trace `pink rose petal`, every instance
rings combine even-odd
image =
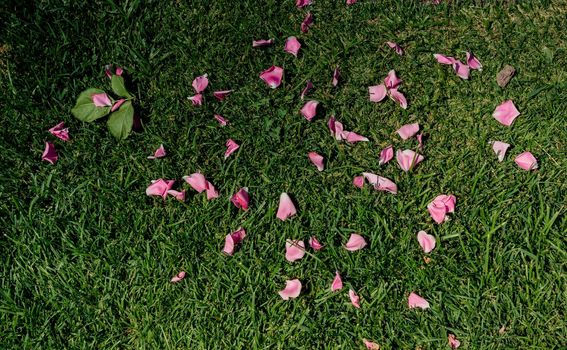
[[[380,345],[376,343],[370,341],[366,339],[363,339],[363,342],[367,349],[368,350],[380,350]]]
[[[343,128],[343,124],[337,121],[334,117],[330,117],[330,118],[328,122],[328,126],[332,136],[337,140],[339,141],[343,139],[343,132],[344,132]]]
[[[451,65],[456,61],[453,57],[447,56],[445,56],[441,54],[433,54],[434,57],[439,63],[447,65]]]
[[[172,283],[176,283],[182,280],[186,277],[186,273],[185,271],[181,271],[176,275],[171,278],[170,282]]]
[[[311,81],[308,80],[306,84],[306,87],[302,90],[301,95],[301,99],[303,100],[305,95],[311,90],[314,86]]]
[[[205,90],[208,85],[209,81],[207,77],[207,74],[203,74],[205,75],[199,76],[193,80],[192,85],[192,86],[197,94],[199,94]]]
[[[503,103],[496,107],[495,111],[493,113],[493,117],[502,124],[506,126],[510,126],[514,121],[520,114],[520,113],[516,108],[512,101],[513,100],[507,100],[503,102]]]
[[[217,120],[220,124],[221,126],[225,126],[229,124],[229,121],[227,120],[223,117],[221,115],[215,114],[214,116],[215,120]]]
[[[453,213],[455,209],[456,203],[456,197],[453,195],[438,195],[432,202],[428,204],[427,208],[431,216],[436,223],[440,224],[445,221],[449,219],[446,213]]]
[[[224,100],[227,96],[233,92],[233,90],[224,90],[220,91],[214,91],[213,94],[215,98],[219,101],[220,101]]]
[[[287,261],[292,262],[299,260],[303,258],[305,254],[305,245],[303,241],[301,240],[286,240],[286,252],[285,256]]]
[[[533,170],[538,168],[538,164],[537,160],[533,155],[531,152],[527,151],[518,155],[515,159],[515,163],[521,168],[527,171]]]
[[[228,139],[226,143],[227,150],[225,151],[224,158],[226,159],[233,153],[240,148],[240,145],[235,142],[234,140],[230,139]]]
[[[385,85],[383,84],[379,84],[381,85],[371,86],[368,88],[369,92],[369,97],[371,102],[381,102],[387,95],[387,89]]]
[[[70,139],[68,131],[68,128],[65,128],[64,122],[61,122],[56,125],[48,130],[51,134],[64,141],[69,141]]]
[[[280,196],[279,207],[278,206],[277,216],[280,220],[284,221],[288,218],[296,214],[298,212],[297,211],[293,202],[287,193],[283,192]]]
[[[293,55],[294,55],[296,58],[298,54],[301,47],[301,43],[299,42],[295,36],[290,36],[286,41],[284,47],[284,51]]]
[[[253,40],[252,43],[252,47],[260,47],[269,46],[273,44],[274,43],[274,39],[270,39],[266,40],[265,39],[262,39],[258,40]]]
[[[352,305],[356,308],[360,308],[360,297],[353,291],[355,290],[350,289],[349,292],[349,297]]]
[[[109,97],[106,93],[100,93],[96,94],[93,94],[91,97],[92,101],[96,107],[107,107],[112,106],[112,103]]]
[[[218,197],[219,195],[216,189],[212,183],[206,180],[206,178],[200,173],[195,173],[188,176],[184,176],[183,179],[195,190],[199,193],[206,191],[207,197],[210,200]]]
[[[111,112],[113,112],[120,108],[121,105],[125,102],[127,101],[124,99],[119,99],[119,100],[115,102],[111,109]]]
[[[283,300],[287,300],[292,299],[298,297],[301,291],[302,286],[301,282],[297,279],[293,279],[295,280],[288,280],[286,281],[286,285],[284,289],[278,292],[278,293]]]
[[[404,54],[404,51],[397,43],[389,41],[388,40],[387,44],[390,48],[394,49],[397,54],[401,56]]]
[[[408,106],[407,101],[404,95],[396,89],[394,88],[393,88],[388,91],[391,99],[399,104],[403,109],[407,109]]]
[[[312,2],[312,0],[296,0],[296,7],[298,8],[302,8],[311,4]]]
[[[408,301],[408,305],[410,309],[415,308],[427,309],[430,307],[428,301],[423,298],[417,294],[413,292],[409,294]]]
[[[453,68],[456,74],[461,78],[466,80],[469,79],[470,75],[470,70],[469,66],[465,64],[458,60],[454,60],[456,61],[453,64]]]
[[[393,194],[397,194],[397,186],[394,182],[389,179],[384,177],[378,176],[377,183],[373,186],[376,190],[389,192]]]
[[[315,165],[319,172],[324,170],[324,157],[315,152],[310,152],[309,151],[308,156],[311,162]]]
[[[187,98],[191,101],[194,106],[201,106],[202,104],[203,99],[203,95],[201,94],[197,94],[195,95]]]
[[[314,20],[314,17],[311,12],[307,12],[307,13],[304,19],[301,24],[301,30],[303,33],[307,33],[309,29],[313,24]]]
[[[436,245],[436,241],[435,236],[428,234],[424,231],[419,231],[417,235],[417,239],[421,247],[425,253],[429,253],[430,252],[434,249]]]
[[[344,248],[350,251],[356,251],[361,249],[365,247],[367,244],[365,240],[361,235],[354,233],[352,233],[348,241],[345,245]]]
[[[175,181],[173,180],[164,180],[160,178],[160,179],[154,181],[148,186],[146,190],[146,194],[149,196],[158,196],[163,197],[164,201],[167,196],[168,192],[173,186]]]
[[[310,247],[316,251],[321,250],[324,246],[319,242],[315,236],[311,236],[309,239],[308,244],[309,242]]]
[[[362,176],[358,176],[353,179],[353,184],[355,187],[362,188],[364,187],[364,177]]]
[[[239,229],[229,234],[225,237],[225,244],[223,248],[222,252],[230,256],[232,256],[234,252],[235,248],[235,246],[241,243],[246,236],[246,232],[243,228],[239,228]]]
[[[394,153],[393,147],[391,145],[385,148],[380,152],[379,165],[381,165],[385,164],[390,161],[393,157]]]
[[[406,140],[414,136],[419,130],[419,124],[417,123],[412,123],[414,124],[409,124],[403,125],[399,130],[398,128],[397,132],[403,140]]]
[[[44,151],[43,151],[41,159],[50,163],[51,164],[55,164],[55,163],[58,159],[58,154],[53,143],[49,142],[46,142]]]
[[[387,76],[384,80],[384,83],[387,89],[394,89],[398,87],[402,82],[402,80],[397,77],[395,71],[396,70],[390,70]]]
[[[332,79],[332,84],[335,88],[338,85],[340,77],[340,73],[338,65],[333,72]]]
[[[339,290],[343,288],[343,285],[341,277],[338,271],[336,271],[336,274],[333,281],[332,282],[331,287],[331,291],[334,292]]]
[[[419,134],[416,137],[418,141],[418,145],[420,150],[423,150],[423,132]]]
[[[272,66],[260,74],[260,78],[269,86],[272,88],[277,88],[281,83],[283,76],[283,72],[284,72],[283,68],[275,66]]]
[[[494,152],[497,156],[499,162],[503,161],[508,148],[510,147],[510,144],[504,143],[506,142],[496,141],[492,141],[491,144],[492,144],[492,148]]]
[[[249,207],[249,198],[248,189],[246,188],[242,188],[231,197],[231,201],[237,208],[242,209],[245,211],[247,211]]]
[[[352,143],[361,142],[365,142],[369,141],[369,139],[365,137],[354,132],[344,131],[343,130],[342,136],[347,142]]]
[[[467,60],[467,64],[470,68],[471,69],[482,71],[482,65],[480,61],[476,58],[472,52],[468,52],[467,50],[466,54]]]
[[[419,163],[424,160],[423,156],[418,154],[411,150],[406,150],[402,151],[398,150],[396,153],[396,158],[399,165],[401,169],[405,171],[409,171]]]
[[[166,152],[164,147],[162,143],[154,153],[154,155],[148,156],[147,159],[153,159],[162,158],[166,156]]]
[[[186,191],[185,190],[181,191],[172,190],[168,190],[167,193],[167,195],[171,195],[172,196],[179,201],[184,202],[185,200],[186,195]]]
[[[453,334],[449,334],[448,337],[448,343],[452,350],[459,348],[461,344],[459,340]]]
[[[367,182],[373,186],[376,186],[378,182],[378,175],[372,173],[366,172],[365,172],[362,174],[364,178]]]
[[[316,116],[317,111],[317,107],[319,103],[320,102],[313,100],[307,102],[306,103],[302,108],[300,112],[304,118],[310,121]]]

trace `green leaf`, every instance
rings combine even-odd
[[[105,116],[110,112],[111,107],[96,107],[92,100],[92,95],[100,93],[104,93],[104,91],[99,89],[91,88],[82,92],[77,99],[76,106],[70,111],[74,116],[81,121],[90,122]]]
[[[122,76],[114,75],[112,75],[111,82],[112,89],[114,93],[121,97],[127,98],[131,98],[132,96],[126,89],[124,80]]]
[[[131,101],[125,101],[119,109],[111,114],[108,120],[107,124],[110,131],[112,135],[118,139],[126,139],[132,129],[133,123],[134,109],[132,105]]]

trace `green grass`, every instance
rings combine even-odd
[[[566,346],[566,176],[567,52],[565,30],[565,1],[465,2],[429,6],[416,1],[363,1],[348,8],[342,1],[318,1],[310,7],[316,23],[306,35],[298,30],[306,11],[296,9],[293,1],[88,1],[48,1],[3,5],[0,14],[0,116],[1,120],[0,227],[0,347],[8,349],[54,348],[115,349],[361,349],[363,337],[371,339],[388,349],[446,349],[448,333],[454,333],[466,349],[552,349]],[[104,66],[110,62],[126,67],[145,129],[118,143],[110,136],[104,122],[83,124],[69,114],[77,95],[88,87],[107,88]],[[178,179],[200,169],[219,189],[222,197],[211,202],[191,191],[187,203],[149,198],[143,192],[152,179]],[[418,121],[425,132],[425,161],[407,175],[393,162],[378,168],[379,149],[392,143],[396,149],[415,147],[415,140],[401,141],[395,132],[402,124]],[[401,77],[410,108],[403,110],[391,102],[369,103],[366,87],[379,83],[391,68]],[[462,57],[471,48],[485,66],[482,72],[473,71],[471,81],[462,81],[447,67],[435,63],[431,54],[438,52]],[[315,234],[327,248],[294,263],[284,261],[285,239],[305,239]],[[72,142],[54,141],[61,157],[55,167],[39,160],[46,140],[55,140],[46,130],[63,119],[71,129]],[[457,209],[450,222],[434,225],[425,207],[440,192],[457,195]],[[394,180],[400,188],[397,196],[352,186],[352,177],[369,170]],[[352,146],[334,141],[325,124],[332,113],[349,129],[371,138],[371,142]],[[311,97],[322,102],[325,112],[310,123],[300,117],[300,93],[309,78],[316,85]],[[511,97],[522,114],[509,129],[500,125],[490,116],[497,104]],[[286,190],[298,201],[299,215],[283,223],[275,218],[279,195]],[[220,253],[225,235],[243,225],[249,234],[235,256],[228,258]],[[208,72],[211,82],[202,107],[192,107],[186,97],[192,94],[191,80]],[[344,282],[361,296],[361,310],[351,307],[346,291],[333,294],[328,290],[336,269],[342,272]],[[286,69],[284,84],[274,91],[266,87],[257,75],[274,63]],[[422,229],[437,236],[438,244],[426,266],[415,236]],[[250,188],[253,203],[250,212],[237,211],[227,198],[244,185]],[[284,303],[276,293],[293,277],[305,283],[301,297]],[[513,156],[529,149],[539,160],[539,170],[525,173],[513,163]],[[351,254],[340,247],[352,232],[361,232],[371,243],[364,250]],[[505,63],[516,67],[517,75],[505,90],[498,87],[494,77]],[[427,311],[407,310],[406,299],[412,290],[428,299],[432,307]],[[488,141],[500,140],[513,144],[504,163],[498,163]],[[283,41],[294,34],[304,43],[299,59],[283,52]],[[327,169],[319,174],[306,157],[308,150],[325,155]],[[227,137],[241,143],[241,149],[226,160],[222,158]],[[156,162],[145,159],[162,142],[169,156]],[[276,38],[275,46],[253,50],[251,39]],[[404,46],[407,55],[400,57],[384,45],[390,39]],[[236,89],[223,103],[214,100],[211,90]],[[338,63],[343,77],[338,88],[330,86],[332,70]],[[212,114],[222,113],[232,124],[220,129]],[[189,276],[174,286],[168,279],[183,269]]]

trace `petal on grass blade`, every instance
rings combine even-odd
[[[315,236],[311,236],[308,242],[311,248],[316,251],[321,250],[324,246],[319,242]]]
[[[304,19],[301,24],[301,30],[303,33],[307,33],[309,29],[312,25],[314,21],[314,17],[311,12],[307,12],[307,13]]]
[[[164,147],[162,143],[154,153],[153,155],[146,157],[149,159],[153,159],[162,158],[166,156],[166,152]]]
[[[312,2],[312,0],[296,0],[296,7],[298,8],[302,8],[311,4]]]
[[[375,189],[381,191],[385,191],[393,194],[397,194],[397,186],[394,182],[389,179],[384,177],[378,176],[377,182],[374,186]]]
[[[356,176],[353,180],[353,184],[354,186],[362,189],[364,186],[364,177],[362,176]]]
[[[229,124],[229,121],[225,119],[225,118],[218,114],[215,114],[214,116],[215,120],[217,120],[219,122],[221,126],[225,126]]]
[[[230,256],[234,254],[235,246],[241,243],[246,236],[246,234],[245,230],[241,227],[239,229],[229,234],[225,237],[225,244],[223,249],[222,252]]]
[[[342,136],[347,142],[352,143],[361,142],[365,142],[369,141],[369,139],[363,136],[351,131],[343,131]]]
[[[300,112],[304,118],[310,121],[316,116],[317,110],[317,109],[319,102],[314,100],[313,100],[306,102],[306,103],[302,108]]]
[[[61,122],[56,125],[48,130],[51,134],[60,139],[64,141],[69,141],[70,139],[68,131],[68,128],[65,128],[64,122]]]
[[[288,240],[290,239],[286,240],[286,252],[285,256],[287,261],[292,262],[299,260],[303,258],[305,254],[305,245],[303,241],[301,240]]]
[[[183,179],[185,181],[195,190],[199,193],[200,193],[206,190],[208,186],[208,182],[204,176],[200,173],[196,172],[198,173],[194,173],[189,176],[184,176]]]
[[[195,106],[201,106],[202,104],[203,99],[203,95],[201,94],[196,94],[196,95],[188,97],[188,98],[192,103]]]
[[[384,80],[384,82],[385,86],[389,89],[394,89],[398,87],[402,82],[402,80],[398,78],[395,72],[395,70],[390,70],[387,76]]]
[[[506,126],[510,126],[514,121],[520,114],[520,113],[515,106],[512,100],[507,100],[503,102],[503,103],[496,107],[495,111],[493,113],[493,117],[502,124]]]
[[[171,278],[170,282],[172,283],[176,283],[182,280],[186,277],[186,273],[185,271],[181,271],[176,275]]]
[[[385,85],[383,84],[379,84],[381,85],[371,86],[368,88],[369,92],[369,97],[371,102],[381,102],[387,95],[387,90]]]
[[[423,156],[411,150],[405,150],[401,151],[399,149],[396,153],[396,158],[399,165],[401,169],[407,172],[414,168],[419,163],[424,160]]]
[[[168,192],[172,188],[175,181],[173,180],[164,180],[160,178],[160,179],[154,181],[148,186],[146,190],[146,194],[149,196],[158,196],[163,197],[164,201],[167,196]]]
[[[423,298],[417,294],[413,292],[408,296],[408,307],[411,309],[416,308],[427,309],[430,307],[428,301]]]
[[[476,58],[472,52],[468,52],[467,50],[466,55],[467,61],[467,65],[472,69],[482,71],[482,65],[480,61]]]
[[[394,50],[398,55],[403,56],[404,52],[404,51],[398,44],[394,42],[388,41],[387,44],[390,48],[394,49]]]
[[[391,99],[399,104],[403,109],[407,109],[408,106],[407,101],[404,95],[396,89],[394,88],[393,88],[389,90],[389,94]]]
[[[449,334],[448,337],[448,343],[452,350],[459,348],[461,344],[459,340],[457,339],[455,335],[451,334]]]
[[[345,245],[344,248],[350,251],[356,251],[361,249],[365,247],[367,244],[366,240],[361,235],[354,233],[352,233],[348,241]]]
[[[246,188],[242,188],[231,197],[231,201],[237,208],[242,209],[245,211],[247,211],[249,207],[249,196],[248,189]]]
[[[436,241],[435,236],[428,234],[424,231],[419,231],[417,235],[417,239],[420,245],[424,252],[424,253],[428,253],[432,251],[435,247],[436,245]]]
[[[233,90],[224,90],[220,91],[214,91],[213,94],[215,98],[219,101],[220,101],[224,100],[227,96],[233,92]]]
[[[315,165],[319,172],[324,170],[324,157],[315,152],[310,152],[309,151],[308,156],[311,162]]]
[[[453,57],[440,54],[433,54],[434,58],[438,61],[436,62],[447,65],[451,65],[456,61]]]
[[[224,157],[226,159],[233,153],[240,148],[240,145],[235,142],[234,140],[230,139],[229,138],[226,142],[226,146],[227,148],[225,152]]]
[[[394,153],[393,146],[391,145],[382,150],[380,153],[379,161],[379,165],[381,165],[385,164],[390,161],[393,157]]]
[[[167,193],[167,195],[171,195],[172,196],[179,201],[184,202],[185,200],[186,195],[186,191],[184,190],[180,191],[172,190],[168,190]]]
[[[339,290],[343,288],[343,283],[340,275],[338,271],[336,271],[336,273],[331,285],[331,291],[334,292]]]
[[[91,97],[92,101],[96,107],[105,107],[112,106],[112,103],[109,97],[106,93],[99,93],[97,94],[93,94]]]
[[[305,95],[311,90],[314,86],[312,82],[308,80],[306,84],[306,87],[302,90],[301,95],[301,99],[303,100]]]
[[[297,211],[293,202],[287,193],[283,192],[280,196],[279,205],[277,213],[277,218],[278,218],[283,221],[297,213]]]
[[[296,58],[298,54],[301,47],[301,43],[299,42],[295,36],[290,36],[286,41],[284,47],[284,51],[293,55],[294,55]]]
[[[339,81],[340,77],[340,73],[338,65],[333,72],[332,79],[332,84],[334,87],[338,86]]]
[[[371,341],[367,340],[368,339],[363,339],[363,342],[367,350],[380,350],[380,345]]]
[[[455,60],[453,64],[453,68],[456,74],[461,78],[466,80],[469,79],[470,75],[470,69],[468,65],[464,64],[460,61],[459,60]]]
[[[278,292],[278,293],[283,300],[287,300],[292,299],[298,297],[301,291],[302,286],[301,282],[297,279],[293,279],[295,280],[288,280],[286,281],[286,285],[284,289]]]
[[[409,124],[403,125],[399,130],[398,128],[397,132],[402,139],[406,140],[416,135],[419,130],[419,124],[417,123],[411,123],[413,124]]]
[[[58,159],[58,153],[55,148],[54,144],[50,142],[46,142],[45,144],[45,148],[42,154],[42,160],[45,161],[49,162],[51,164],[55,164],[55,163]]]
[[[264,40],[266,39],[262,39],[258,40],[253,40],[252,43],[252,47],[260,47],[269,46],[273,44],[274,43],[274,39],[270,39]]]
[[[283,72],[284,72],[283,68],[275,66],[272,66],[260,74],[260,78],[270,87],[274,89],[278,87],[281,83],[283,76]]]
[[[493,151],[497,156],[499,162],[503,161],[508,148],[510,147],[510,144],[504,143],[506,142],[496,141],[491,141]]]
[[[537,160],[533,155],[531,152],[527,151],[520,154],[515,158],[515,162],[518,166],[524,170],[529,171],[538,168],[538,164]]]
[[[343,128],[343,124],[337,121],[334,117],[330,117],[328,121],[328,126],[332,136],[337,140],[339,141],[343,139],[343,134],[344,130]]]
[[[350,289],[349,292],[349,297],[352,305],[356,308],[360,308],[360,297],[353,291],[355,290]]]
[[[199,76],[193,80],[192,85],[192,86],[197,94],[199,94],[205,90],[208,85],[209,81],[206,73],[205,75]]]
[[[431,216],[436,223],[440,224],[445,221],[449,219],[446,213],[453,213],[455,209],[456,203],[456,197],[453,195],[438,195],[432,202],[428,204],[427,208]]]

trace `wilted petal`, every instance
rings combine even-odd
[[[203,91],[205,90],[208,85],[209,81],[208,82],[207,74],[203,74],[205,75],[199,76],[193,80],[192,85],[196,93],[199,94]]]
[[[384,177],[378,176],[377,183],[373,187],[377,190],[389,192],[393,194],[397,194],[397,186],[394,182],[389,179]]]
[[[264,71],[260,74],[260,77],[266,84],[272,88],[277,88],[281,83],[284,71],[282,67],[273,66],[268,69]]]
[[[393,157],[394,153],[393,147],[391,145],[385,148],[380,152],[379,165],[381,165],[385,164],[390,161]]]
[[[222,252],[228,255],[233,255],[235,246],[241,243],[246,236],[246,232],[243,228],[239,228],[239,229],[231,233],[225,237],[225,244],[223,249]]]
[[[367,349],[368,350],[380,350],[380,345],[376,343],[370,341],[366,339],[363,339],[363,342]]]
[[[312,2],[312,0],[296,0],[296,7],[298,8],[302,8],[311,4]]]
[[[353,235],[352,233],[348,241],[344,247],[348,250],[351,251],[356,251],[365,247],[367,244],[365,240],[361,235],[354,233]]]
[[[233,90],[224,90],[220,91],[214,91],[213,94],[215,98],[219,101],[220,101],[224,100],[227,96],[233,92]]]
[[[417,294],[413,292],[409,294],[408,301],[408,305],[410,309],[414,308],[418,308],[425,309],[429,308],[429,303],[423,298]]]
[[[260,39],[262,40],[253,40],[252,43],[252,47],[262,47],[271,45],[274,43],[274,39],[270,39],[266,40],[264,39]]]
[[[340,74],[339,67],[337,66],[334,71],[333,73],[332,80],[332,84],[335,88],[337,86],[339,82]]]
[[[308,156],[311,161],[316,167],[319,171],[323,171],[324,169],[324,157],[315,152],[310,152],[309,151]]]
[[[336,271],[336,274],[333,281],[332,280],[331,291],[334,292],[343,288],[343,285],[341,277],[338,271]]]
[[[183,179],[184,180],[195,190],[199,193],[200,193],[206,190],[208,186],[206,178],[200,173],[194,173],[189,176],[184,176]]]
[[[202,94],[198,94],[187,98],[192,102],[193,105],[197,106],[201,106],[202,104],[203,99],[203,95]]]
[[[299,42],[295,36],[290,36],[286,41],[284,47],[284,51],[293,55],[297,57],[299,51],[301,47],[301,43]]]
[[[518,155],[515,159],[515,163],[521,168],[528,171],[530,170],[537,169],[538,167],[537,159],[535,158],[531,152],[527,151]]]
[[[105,107],[112,106],[112,103],[109,97],[106,93],[99,93],[97,94],[93,94],[91,97],[92,101],[96,107]]]
[[[445,56],[441,54],[435,54],[433,55],[438,62],[442,64],[448,65],[452,65],[456,60],[452,57],[448,56]]]
[[[149,159],[154,159],[161,158],[166,156],[166,152],[164,147],[162,143],[159,148],[154,152],[154,155],[146,157]]]
[[[278,206],[277,216],[280,220],[284,221],[288,218],[296,214],[297,211],[294,204],[291,199],[287,193],[283,192],[280,196],[279,207]]]
[[[354,132],[348,131],[343,131],[342,136],[342,138],[346,140],[347,142],[352,143],[361,142],[365,142],[369,141],[369,139],[365,137]]]
[[[343,132],[344,132],[343,128],[343,124],[337,121],[334,117],[330,117],[329,121],[328,122],[328,126],[332,136],[337,140],[339,140],[339,141],[343,139]]]
[[[460,61],[459,60],[455,60],[453,64],[453,68],[455,72],[460,78],[465,79],[469,79],[470,75],[470,70],[468,65],[464,64]]]
[[[448,337],[448,343],[451,348],[451,349],[455,349],[459,348],[461,344],[459,340],[457,339],[456,339],[455,335],[451,334],[449,334]]]
[[[394,49],[397,54],[401,56],[405,53],[404,52],[402,48],[396,43],[394,42],[388,41],[387,44],[390,48]]]
[[[227,158],[240,147],[234,140],[230,139],[228,139],[226,143],[227,150],[225,152],[224,156],[225,160]]]
[[[223,117],[221,115],[215,114],[214,116],[215,120],[216,120],[222,125],[220,126],[225,126],[229,124],[228,120],[227,120]]]
[[[414,124],[409,124],[403,125],[399,130],[398,128],[397,132],[403,140],[407,140],[409,138],[413,137],[419,130],[419,124],[417,123],[412,123]]]
[[[364,187],[364,177],[362,176],[356,176],[353,180],[353,184],[355,187],[362,188]]]
[[[51,134],[64,141],[69,141],[70,139],[68,131],[68,130],[69,129],[64,127],[64,122],[60,122],[60,123],[56,125],[48,130]]]
[[[314,86],[311,81],[308,80],[306,84],[306,87],[302,90],[301,95],[301,99],[303,100],[305,95],[306,95],[308,91],[314,87]]]
[[[44,152],[42,153],[42,157],[41,159],[50,163],[51,164],[55,164],[55,163],[58,159],[58,154],[53,143],[49,142],[46,142]]]
[[[303,258],[305,254],[305,246],[303,241],[301,240],[286,240],[286,252],[285,256],[287,261],[292,262]]]
[[[497,109],[493,112],[493,117],[502,124],[506,126],[510,126],[513,122],[520,114],[520,113],[516,108],[512,101],[513,100],[507,100],[495,108]]]
[[[319,103],[320,102],[316,101],[312,100],[313,101],[309,101],[302,107],[301,111],[300,111],[304,118],[310,121],[314,118],[317,112],[317,107]]]
[[[298,297],[301,291],[302,286],[301,282],[297,279],[293,279],[295,280],[288,280],[286,281],[286,285],[284,289],[278,292],[278,293],[283,300],[287,300],[292,299]]]
[[[466,52],[467,62],[468,66],[472,69],[482,71],[482,65],[478,59],[479,58],[476,58],[472,52],[467,52],[469,51]]]
[[[406,172],[410,170],[422,161],[425,160],[423,156],[411,150],[406,150],[402,151],[398,150],[396,153],[396,158],[399,165],[402,170],[406,171]]]
[[[503,161],[508,148],[511,145],[504,142],[498,141],[492,141],[491,144],[492,144],[492,148],[496,155],[500,163]]]
[[[315,236],[311,236],[313,237],[310,237],[308,242],[312,249],[313,249],[316,251],[321,250],[324,246],[319,242]]]
[[[172,188],[175,181],[173,180],[164,180],[160,178],[160,179],[154,181],[148,186],[146,190],[146,194],[149,196],[161,196],[164,200],[167,196],[168,192]]]
[[[389,89],[394,89],[398,87],[402,82],[402,80],[397,77],[395,71],[396,70],[390,70],[386,78],[384,80],[385,86]]]
[[[185,190],[181,191],[172,190],[168,190],[167,193],[167,194],[172,196],[178,200],[184,203],[186,195],[186,191]]]
[[[371,86],[367,89],[369,90],[370,101],[375,102],[379,102],[383,100],[387,95],[387,90],[385,85],[383,84],[379,84],[381,85]]]
[[[115,102],[111,109],[111,112],[113,112],[120,108],[120,106],[127,100],[123,99],[119,99],[119,100]]]
[[[436,241],[435,236],[428,234],[424,231],[419,231],[417,235],[417,239],[421,247],[425,253],[429,253],[430,252],[434,249],[436,245]]]
[[[394,88],[389,90],[389,94],[391,99],[399,104],[403,109],[407,109],[407,105],[408,107],[407,101],[404,95],[396,89]]]
[[[307,12],[307,13],[304,19],[301,24],[301,30],[303,33],[307,33],[309,29],[310,26],[312,26],[314,19],[314,17],[311,12]]]
[[[171,278],[170,282],[172,283],[176,283],[184,279],[186,275],[186,273],[185,271],[181,271],[176,275]]]
[[[354,290],[350,289],[349,292],[349,297],[352,305],[356,308],[360,308],[360,302],[359,304],[360,298],[360,297],[355,294]]]
[[[249,206],[249,195],[247,189],[248,188],[241,188],[240,190],[231,197],[231,202],[238,208],[240,208],[246,211],[248,210]]]

